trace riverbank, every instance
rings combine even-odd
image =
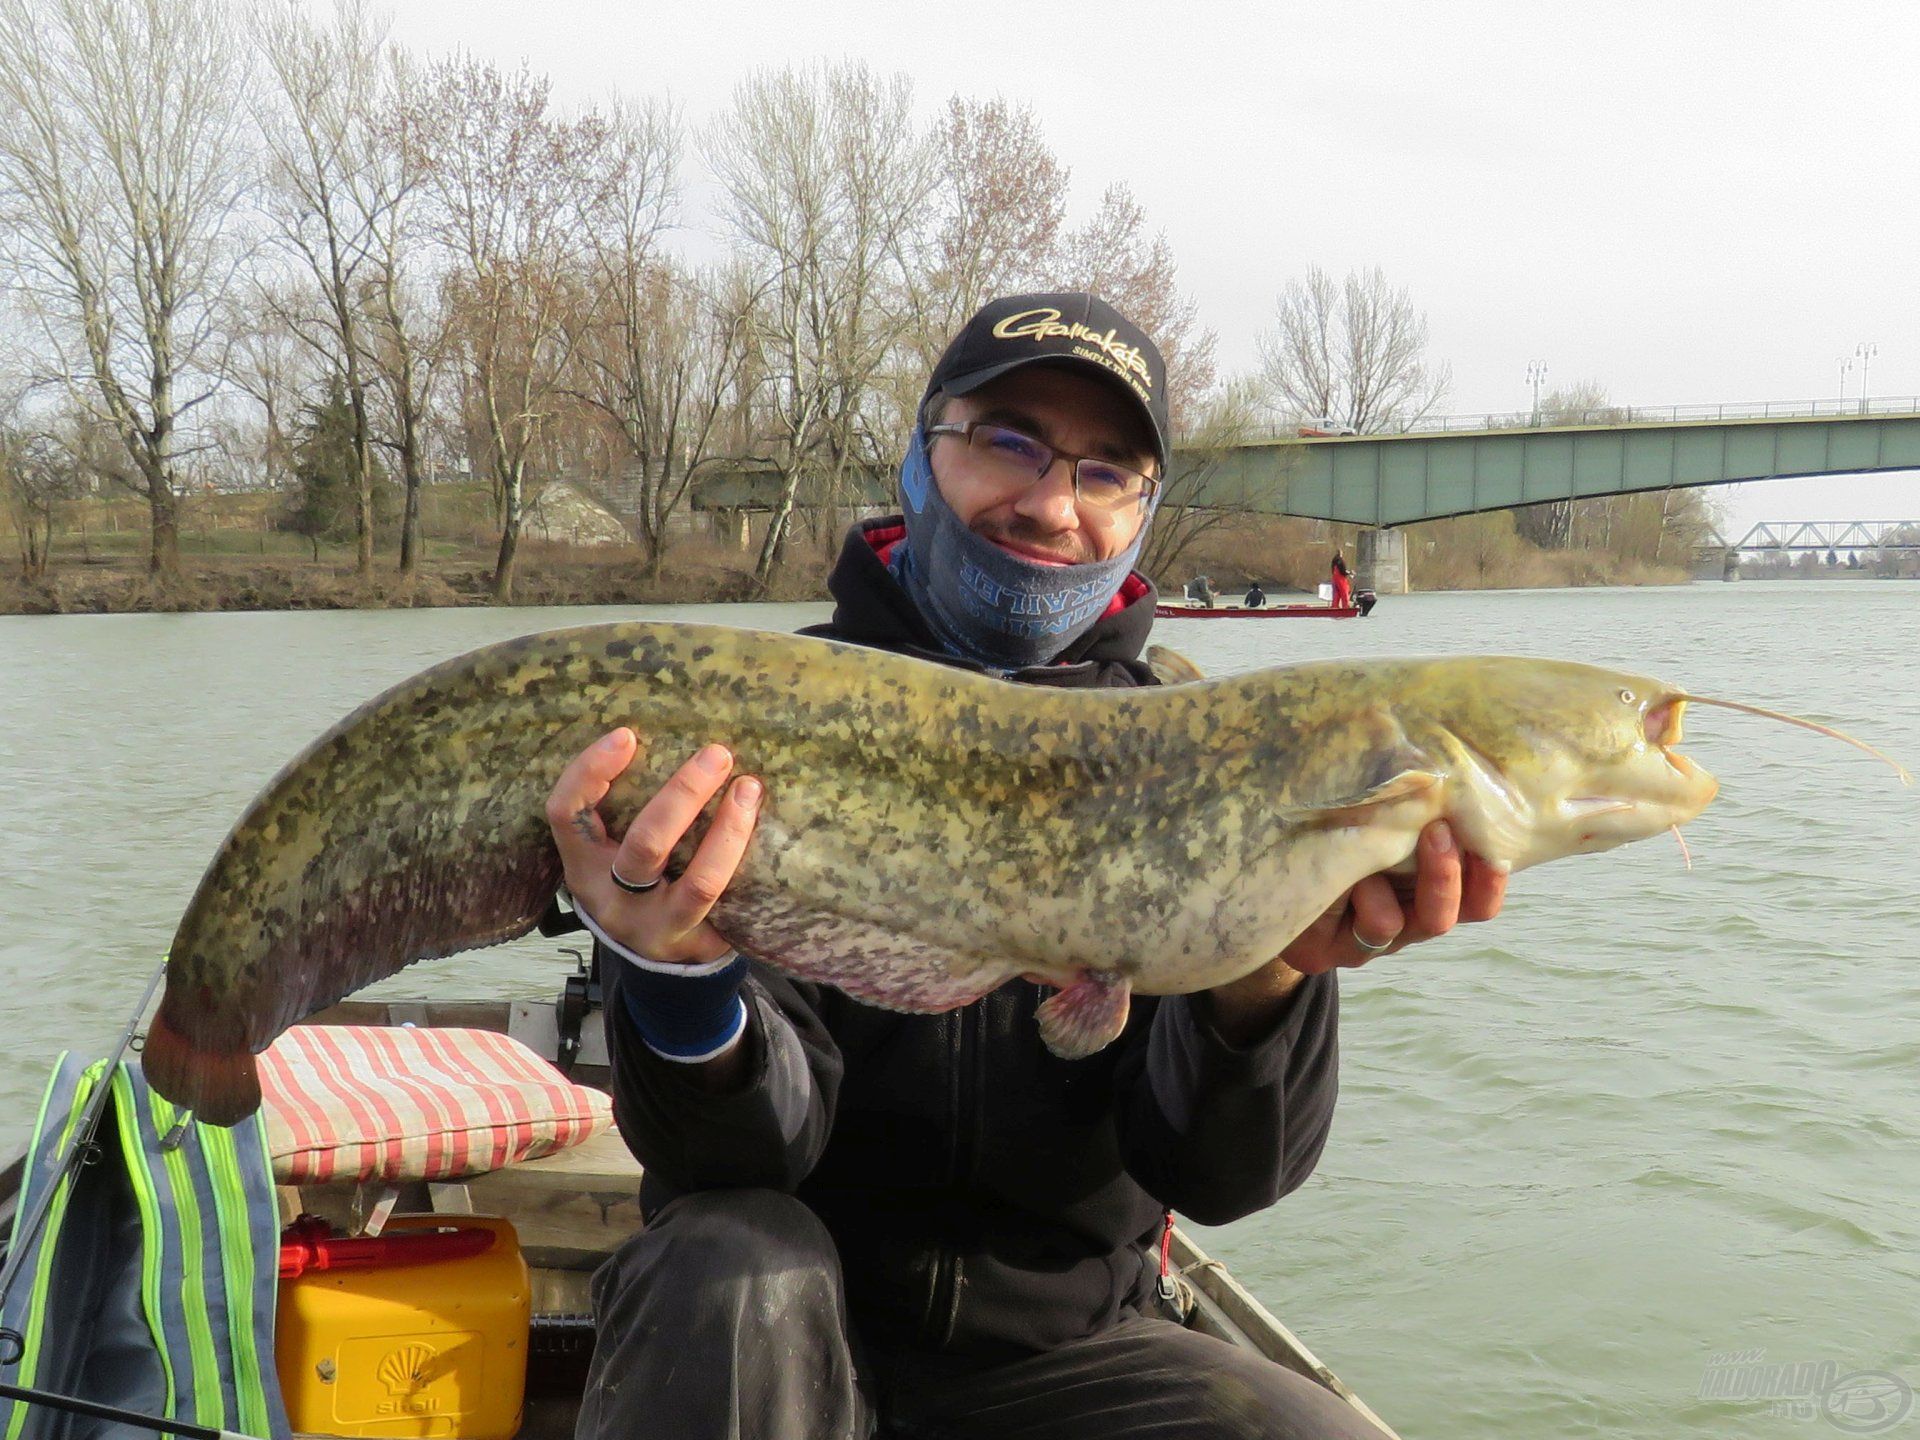
[[[493,605],[492,554],[479,546],[469,551],[429,557],[412,578],[400,575],[392,557],[381,556],[371,578],[358,577],[350,559],[182,555],[182,575],[169,581],[153,577],[138,557],[51,563],[43,577],[28,580],[16,570],[0,575],[0,614],[61,614],[442,608]],[[649,576],[638,548],[527,541],[518,553],[513,605],[596,605],[817,599],[824,597],[824,568],[816,563],[780,576],[765,591],[754,583],[750,559],[710,546],[685,546],[668,556],[656,574]]]
[[[491,566],[479,555],[429,561],[415,577],[401,577],[390,561],[363,581],[350,565],[279,558],[182,557],[184,573],[174,581],[159,581],[134,560],[53,565],[42,579],[25,580],[15,570],[0,576],[0,615],[438,608],[492,605]],[[522,547],[512,604],[568,606],[826,599],[825,564],[789,565],[763,593],[752,577],[749,557],[673,556],[650,578],[636,549],[539,544]],[[1536,567],[1516,567],[1505,582],[1486,585],[1415,585],[1417,589],[1559,588],[1586,585],[1674,584],[1689,579],[1683,570],[1563,565],[1549,579]],[[1277,595],[1309,587],[1270,565],[1257,571],[1228,557],[1202,552],[1183,557],[1183,568],[1208,575],[1225,594],[1257,577]],[[1160,588],[1177,593],[1179,581]]]
[[[313,545],[296,537],[219,533],[193,539],[183,548],[181,576],[166,582],[151,576],[136,536],[122,532],[111,545],[96,534],[85,550],[59,547],[40,578],[25,578],[17,566],[0,572],[0,614],[56,614],[441,608],[492,605],[494,550],[484,532],[434,540],[414,577],[402,577],[392,553],[379,554],[372,577],[358,577],[349,545]],[[528,538],[519,551],[512,604],[521,605],[601,605],[826,599],[825,583],[838,537],[801,535],[769,585],[761,587],[751,574],[756,552],[693,534],[678,536],[652,576],[638,547]],[[1673,584],[1690,579],[1682,566],[1649,566],[1599,551],[1543,552],[1509,538],[1497,551],[1452,543],[1414,527],[1408,537],[1413,586],[1421,591]],[[1176,593],[1192,575],[1207,574],[1223,594],[1257,580],[1275,597],[1291,592],[1313,593],[1334,550],[1357,553],[1353,529],[1277,517],[1248,517],[1248,522],[1200,535],[1176,557],[1161,589]]]

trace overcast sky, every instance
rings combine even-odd
[[[456,48],[549,73],[565,98],[668,93],[695,124],[724,107],[735,83],[753,68],[844,57],[911,75],[929,117],[953,92],[1030,104],[1072,177],[1071,214],[1083,218],[1109,182],[1127,181],[1175,246],[1183,285],[1217,333],[1227,369],[1247,368],[1279,288],[1313,262],[1334,270],[1378,263],[1428,311],[1435,354],[1453,363],[1452,412],[1524,408],[1528,361],[1546,362],[1549,388],[1592,379],[1629,405],[1837,396],[1840,360],[1864,341],[1879,345],[1868,376],[1875,396],[1920,395],[1920,85],[1920,6],[1907,0],[1704,3],[1242,3],[1046,0],[953,4],[586,0],[388,0],[396,38],[431,54]],[[1920,475],[1771,483],[1728,490],[1733,525],[1766,519],[1920,518]],[[703,225],[698,159],[690,156],[688,226]]]

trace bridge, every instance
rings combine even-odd
[[[1230,505],[1372,527],[1388,527],[1528,504],[1685,487],[1818,475],[1920,470],[1920,399],[1875,403],[1867,412],[1833,413],[1833,402],[1675,408],[1655,411],[1627,407],[1598,413],[1607,417],[1533,425],[1522,417],[1480,416],[1481,429],[1455,428],[1452,419],[1394,434],[1277,438],[1222,448],[1205,456],[1211,467],[1197,503]]]
[[[1399,433],[1344,436],[1272,436],[1176,450],[1171,473],[1191,476],[1189,502],[1381,528],[1535,503],[1695,486],[1818,475],[1920,470],[1920,397],[1853,402],[1773,402],[1685,407],[1616,407],[1540,424],[1524,414],[1431,418]],[[696,487],[700,509],[757,509],[772,506],[778,488],[771,466],[716,469]],[[892,503],[892,473],[891,467],[861,475],[841,503]]]
[[[1518,414],[1439,421],[1397,434],[1279,438],[1222,449],[1210,455],[1195,503],[1238,506],[1363,526],[1358,551],[1361,574],[1382,592],[1405,588],[1405,542],[1394,526],[1538,503],[1791,477],[1920,470],[1920,397],[1843,408],[1834,401],[1648,409],[1623,407],[1542,424]]]
[[[1792,477],[1920,470],[1920,396],[1855,402],[1767,402],[1679,407],[1616,407],[1548,421],[1522,413],[1418,420],[1402,432],[1345,436],[1274,436],[1176,448],[1171,469],[1188,504],[1318,519],[1363,527],[1359,557],[1362,573],[1384,591],[1404,586],[1404,545],[1394,526],[1545,502]],[[772,505],[778,484],[769,470],[741,468],[715,473],[698,487],[695,505],[702,509],[759,509]],[[891,468],[864,475],[839,504],[892,504]]]
[[[1883,550],[1920,551],[1920,521],[1780,521],[1755,523],[1738,541],[1728,541],[1714,528],[1697,548],[1706,552],[1753,553],[1787,551],[1837,552],[1855,550]]]

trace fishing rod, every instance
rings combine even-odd
[[[19,1275],[61,1188],[77,1164],[89,1162],[97,1153],[93,1138],[112,1091],[112,1081],[127,1052],[135,1047],[139,1025],[166,973],[164,959],[149,981],[82,1112],[68,1148],[31,1211],[15,1231],[14,1242],[0,1270],[0,1314],[4,1314],[5,1301]],[[15,1365],[25,1354],[25,1337],[18,1331],[0,1325],[0,1365]]]
[[[193,1423],[167,1419],[56,1393],[0,1382],[0,1397],[24,1403],[41,1405],[90,1418],[124,1424],[166,1435],[175,1435],[187,1440],[249,1440],[239,1433]]]

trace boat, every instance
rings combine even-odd
[[[1271,605],[1252,607],[1232,603],[1208,605],[1187,601],[1158,601],[1154,608],[1154,617],[1171,619],[1332,618],[1337,619],[1358,618],[1367,613],[1358,605],[1336,606],[1326,602]]]
[[[275,1187],[282,1243],[280,1274],[288,1274],[288,1242],[304,1224],[347,1237],[371,1228],[389,1236],[428,1226],[439,1237],[500,1217],[511,1223],[530,1281],[521,1303],[531,1311],[522,1340],[526,1361],[526,1388],[501,1428],[483,1432],[492,1440],[572,1440],[593,1344],[589,1277],[613,1250],[644,1225],[637,1199],[640,1168],[615,1131],[608,1129],[554,1154],[449,1182],[404,1182],[384,1193],[382,1225],[363,1224],[374,1182]],[[608,1073],[597,976],[575,950],[579,965],[558,1000],[344,1001],[299,1023],[304,1026],[492,1032],[507,1035],[556,1066],[576,1085],[605,1088]],[[1170,1230],[1167,1307],[1188,1326],[1265,1356],[1328,1390],[1396,1440],[1395,1433],[1218,1261],[1175,1224]],[[388,1419],[337,1431],[294,1422],[297,1436],[336,1433],[385,1437],[476,1433],[448,1430],[448,1417],[416,1413],[417,1428],[391,1412],[406,1376],[395,1378],[391,1356],[379,1366]],[[333,1359],[289,1365],[287,1329],[274,1336],[282,1387],[291,1409],[294,1387],[335,1380]],[[0,1165],[0,1237],[14,1236],[28,1156]],[[16,1379],[0,1353],[0,1382]],[[479,1326],[466,1311],[459,1324]],[[419,1279],[398,1283],[431,1288]],[[176,1422],[172,1433],[193,1434]]]

